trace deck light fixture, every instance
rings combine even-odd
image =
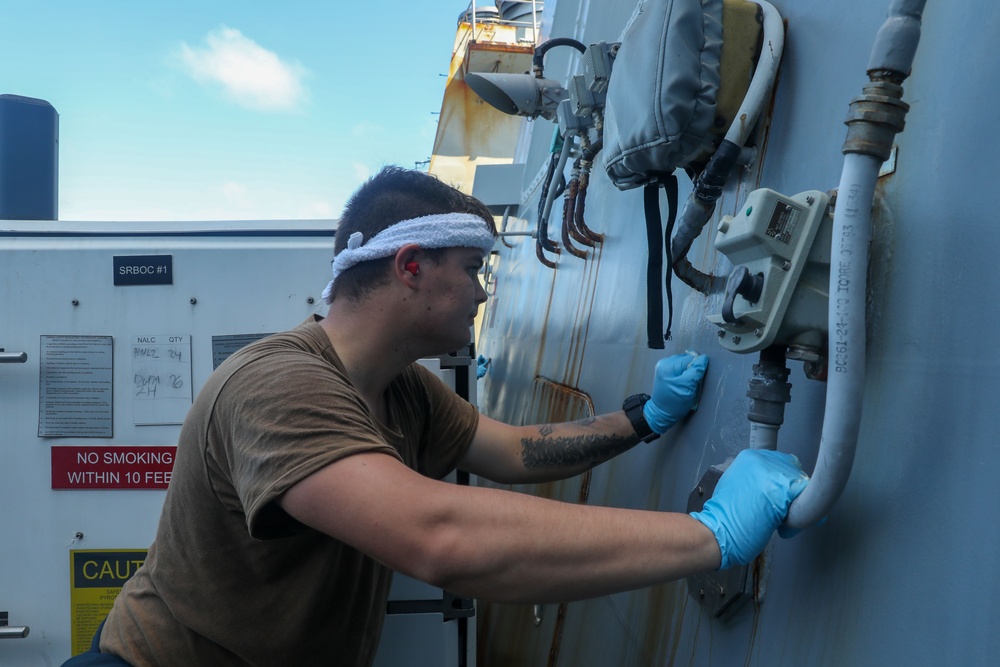
[[[569,97],[567,91],[556,81],[527,74],[495,73],[471,73],[466,75],[465,80],[471,89],[490,105],[507,114],[525,116],[531,118],[541,117],[552,120],[555,116],[559,102]]]

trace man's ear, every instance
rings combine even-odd
[[[407,244],[400,248],[394,256],[394,273],[396,278],[412,288],[416,286],[419,280],[421,260],[423,259],[423,253],[419,245],[415,244]]]

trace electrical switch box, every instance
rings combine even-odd
[[[586,86],[594,93],[604,93],[607,89],[615,58],[621,43],[609,43],[601,41],[590,45],[585,51],[582,57]]]
[[[571,99],[567,99],[560,102],[557,108],[556,118],[560,133],[564,138],[578,134],[583,134],[590,128],[594,126],[594,118],[589,112],[578,116],[574,110],[574,101]]]
[[[718,326],[721,345],[734,352],[743,353],[758,351],[778,342],[794,349],[798,358],[814,361],[823,356],[827,330],[827,313],[831,231],[830,197],[822,191],[808,191],[789,197],[768,189],[760,189],[751,193],[736,216],[724,216],[718,227],[714,246],[735,265],[728,281],[721,313],[707,317]]]
[[[574,115],[581,117],[590,116],[596,110],[604,107],[606,100],[606,92],[593,92],[587,85],[584,75],[578,75],[571,77],[567,87],[571,104],[570,109]]]

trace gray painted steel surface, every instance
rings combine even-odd
[[[1000,176],[998,102],[1000,12],[983,0],[954,5],[931,0],[924,11],[922,35],[903,99],[911,105],[892,172],[877,186],[869,290],[867,374],[858,455],[846,491],[825,524],[771,544],[758,571],[759,603],[747,606],[729,622],[714,621],[688,595],[684,582],[544,610],[537,627],[532,607],[481,605],[479,646],[481,665],[994,665],[1000,650],[1000,575],[994,565],[1000,549],[1000,469],[996,435],[1000,429],[1000,354],[989,338],[1000,322],[994,290],[1000,236],[991,193]],[[618,409],[625,396],[650,389],[653,365],[662,353],[645,348],[645,245],[641,191],[618,192],[597,166],[591,179],[586,222],[606,239],[585,261],[563,253],[554,272],[538,263],[531,240],[512,238],[496,260],[496,293],[485,315],[479,350],[493,362],[480,386],[481,410],[494,417],[517,422],[563,420],[565,403],[529,404],[538,377],[561,383],[589,395],[598,414]],[[761,162],[730,181],[713,218],[688,255],[696,267],[727,275],[732,266],[710,243],[719,216],[736,212],[750,190],[764,186],[786,194],[837,188],[848,105],[867,81],[865,69],[875,35],[885,18],[889,2],[800,2],[774,2],[787,22],[787,38]],[[674,336],[664,353],[695,349],[712,356],[699,411],[658,442],[641,446],[593,471],[588,503],[647,509],[684,510],[688,494],[705,470],[748,445],[747,383],[757,355],[738,356],[721,348],[706,316],[720,311],[722,295],[702,296],[674,280]],[[800,362],[790,362],[793,387],[778,448],[798,455],[809,471],[814,464],[823,417],[825,386],[804,376]],[[634,4],[606,0],[560,0],[546,5],[547,36],[615,41]],[[521,147],[526,191],[544,166],[553,126],[540,119],[526,125]],[[545,76],[563,81],[578,66],[574,51],[556,48],[547,55]],[[538,195],[535,187],[507,228],[533,229]],[[577,502],[579,483],[569,482],[531,490]],[[680,174],[682,202],[691,184]],[[561,199],[551,218],[560,219]]]

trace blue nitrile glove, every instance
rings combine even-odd
[[[661,359],[656,365],[651,399],[644,404],[643,414],[648,425],[656,434],[662,434],[688,414],[695,405],[701,382],[708,365],[708,357],[689,352]]]
[[[483,378],[486,374],[489,368],[491,360],[486,358],[482,355],[479,355],[477,359],[477,379]]]
[[[805,488],[808,478],[794,455],[771,450],[743,450],[721,476],[713,495],[705,504],[701,512],[695,512],[690,515],[707,526],[713,533],[719,545],[722,557],[720,571],[735,565],[747,565],[765,548],[772,534],[784,521],[791,503]]]

